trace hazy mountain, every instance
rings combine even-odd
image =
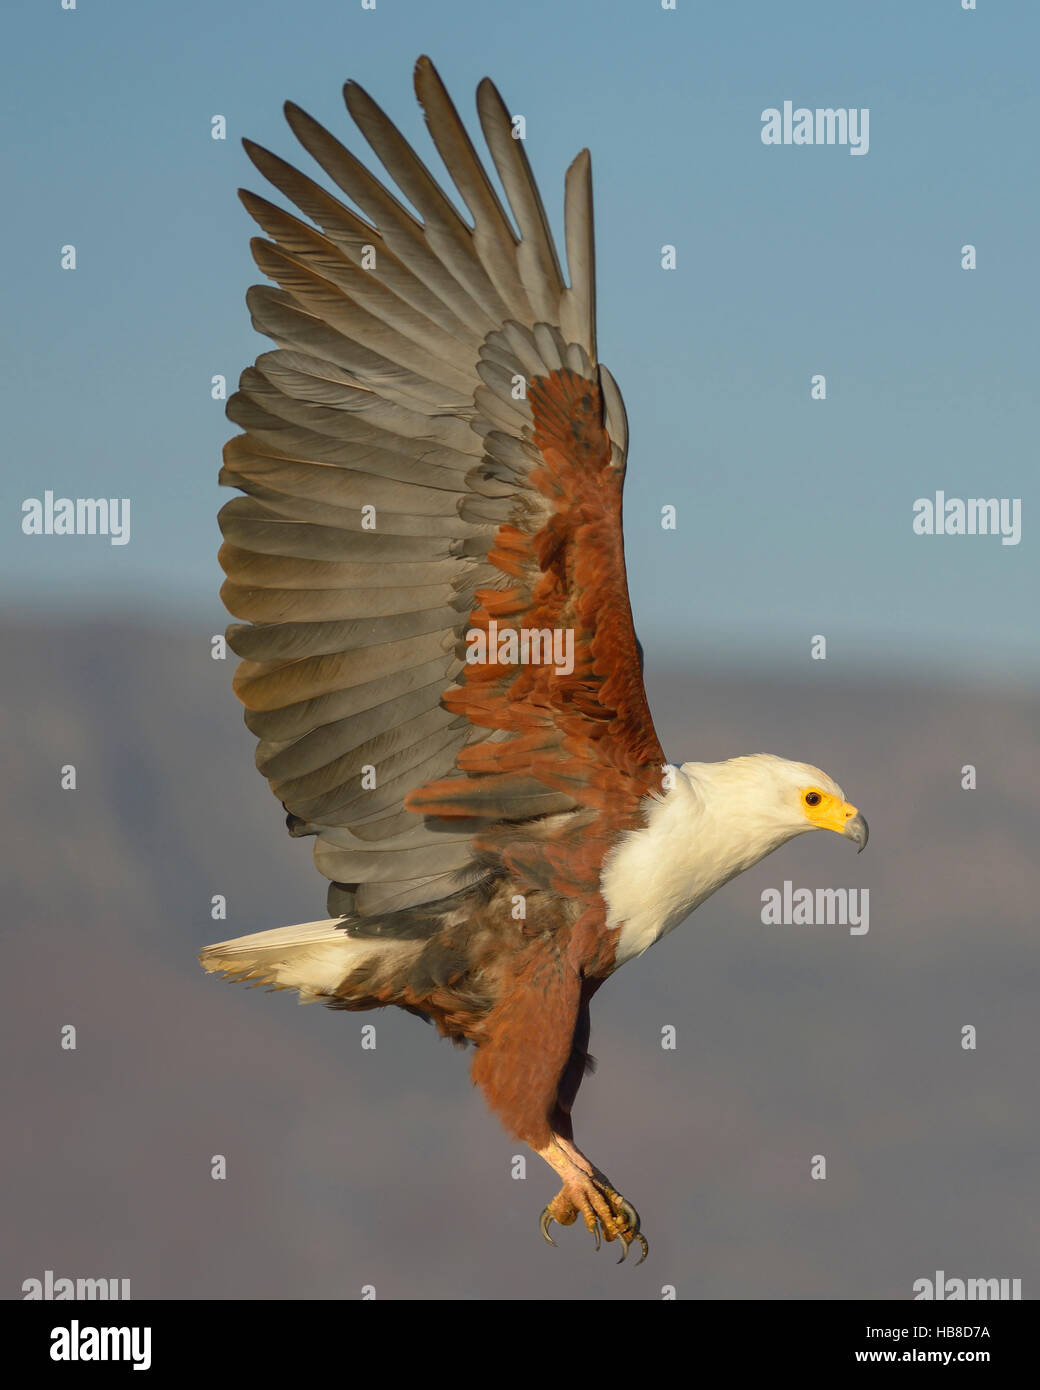
[[[129,1277],[135,1297],[356,1297],[371,1284],[382,1298],[654,1298],[670,1283],[681,1297],[910,1297],[917,1277],[1021,1277],[1024,1298],[1040,1292],[1037,1087],[1037,708],[1023,695],[849,678],[818,662],[799,684],[759,674],[647,669],[651,696],[668,755],[679,762],[767,750],[821,764],[869,818],[872,841],[862,857],[833,835],[804,837],[726,888],[671,937],[615,977],[596,999],[592,1048],[601,1063],[577,1103],[578,1140],[640,1210],[652,1250],[645,1266],[616,1268],[581,1229],[560,1231],[557,1251],[541,1242],[536,1220],[556,1181],[532,1156],[524,1182],[511,1178],[512,1143],[468,1083],[467,1059],[405,1014],[341,1015],[204,976],[194,954],[207,941],[324,915],[324,884],[252,765],[253,744],[230,688],[231,664],[210,659],[209,633],[98,624],[65,627],[27,622],[4,625],[6,778],[4,1031],[6,1035],[3,1290],[13,1298],[29,1276]],[[788,879],[797,887],[869,888],[869,929],[762,925],[761,892]],[[212,895],[227,895],[228,921],[210,920]],[[361,1050],[361,1025],[376,1022],[377,1050]],[[75,765],[77,790],[60,790],[60,768]],[[210,1178],[212,1155],[227,1156],[227,1180]],[[977,767],[978,790],[961,789],[963,765]],[[812,1156],[826,1156],[826,1181],[810,1178]],[[977,1028],[977,1050],[961,1048],[963,1026]],[[65,1024],[77,1028],[75,1051],[60,1046]],[[676,1049],[661,1048],[665,1026],[676,1027]]]

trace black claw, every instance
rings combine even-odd
[[[633,1241],[638,1241],[641,1248],[640,1258],[636,1261],[636,1265],[642,1264],[647,1258],[649,1251],[649,1243],[640,1230],[640,1219],[638,1213],[632,1205],[615,1193],[611,1195],[617,1199],[617,1210],[627,1226],[623,1235],[619,1230],[617,1237],[621,1244],[621,1252],[617,1264],[623,1263],[626,1259]],[[556,1222],[548,1204],[541,1214],[539,1225],[543,1237],[547,1243],[555,1247],[557,1243],[553,1239],[550,1233],[550,1226]],[[597,1218],[590,1228],[594,1238],[596,1251],[602,1247],[601,1234],[607,1233]]]
[[[556,1220],[552,1216],[547,1205],[541,1216],[539,1224],[542,1235],[546,1242],[555,1247],[556,1243],[552,1238],[549,1232],[549,1227]]]
[[[618,1205],[619,1211],[627,1226],[627,1237],[619,1235],[624,1245],[623,1253],[619,1259],[618,1264],[626,1259],[632,1241],[638,1241],[641,1247],[641,1256],[636,1262],[637,1267],[647,1258],[649,1247],[648,1242],[640,1230],[640,1218],[638,1213],[630,1203],[623,1198],[619,1198]]]

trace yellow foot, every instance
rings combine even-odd
[[[622,1244],[622,1252],[618,1263],[624,1261],[632,1244],[637,1241],[642,1252],[637,1265],[644,1261],[648,1253],[648,1242],[640,1230],[640,1218],[634,1207],[610,1186],[602,1174],[587,1175],[576,1170],[573,1176],[566,1177],[559,1193],[545,1208],[540,1219],[540,1229],[546,1241],[555,1246],[549,1229],[552,1221],[564,1226],[574,1223],[581,1214],[587,1227],[594,1236],[598,1251],[601,1235],[608,1243],[618,1239]]]

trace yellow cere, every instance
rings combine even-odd
[[[802,801],[806,816],[817,827],[831,830],[842,833],[850,820],[858,814],[857,808],[817,787],[807,787],[802,794]]]

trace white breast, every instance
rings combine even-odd
[[[703,901],[726,882],[783,843],[791,831],[777,831],[775,826],[757,826],[743,795],[737,796],[711,771],[726,764],[687,764],[674,768],[674,786],[659,798],[649,800],[646,828],[627,832],[604,866],[600,887],[608,909],[607,927],[621,927],[617,953],[617,966],[639,954],[676,927]]]

